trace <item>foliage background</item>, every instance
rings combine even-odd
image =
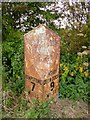
[[[3,79],[2,77],[3,83],[3,91],[9,91],[9,90],[14,92],[16,96],[20,96],[24,89],[24,41],[23,43],[24,34],[40,24],[45,24],[50,28],[56,32],[61,36],[61,43],[60,64],[60,68],[59,97],[62,98],[67,98],[75,100],[79,100],[88,101],[89,99],[89,88],[88,86],[90,77],[89,74],[89,69],[90,67],[88,62],[90,58],[90,44],[89,40],[90,34],[90,20],[89,7],[90,3],[73,3],[71,7],[68,3],[62,3],[64,7],[57,6],[57,3],[36,3],[32,2],[34,3],[2,3],[2,29],[3,33],[2,38],[2,54],[3,62],[2,60],[3,68]],[[61,26],[61,20],[65,19],[66,17],[67,19],[67,23],[64,29]],[[6,101],[7,105],[11,106],[11,102],[12,100]],[[57,26],[54,21],[58,19],[59,25]],[[37,114],[36,114],[35,113],[36,117],[41,116]],[[60,8],[60,11],[56,10]],[[51,10],[49,7],[52,6]],[[30,112],[29,117],[31,114]]]

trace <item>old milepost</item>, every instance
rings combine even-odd
[[[33,98],[35,98],[39,100],[46,100],[50,98],[54,97],[55,101],[56,100],[58,96],[58,92],[59,84],[58,86],[59,81],[59,77],[60,53],[60,38],[55,32],[43,25],[39,25],[39,26],[24,35],[24,56],[25,74],[25,88],[26,98],[29,100]]]

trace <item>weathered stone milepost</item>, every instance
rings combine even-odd
[[[43,25],[41,25],[37,27],[36,28],[29,32],[24,35],[24,54],[25,72],[25,92],[28,100],[29,100],[35,97],[36,98],[39,100],[46,100],[53,97],[57,100],[58,92],[59,85],[58,87],[59,79],[59,70],[60,52],[60,37],[50,29]]]

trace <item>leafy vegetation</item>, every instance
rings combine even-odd
[[[26,118],[37,118],[46,117],[50,117],[50,109],[49,109],[51,104],[53,103],[53,99],[52,101],[50,100],[45,102],[45,101],[38,102],[36,99],[33,99],[29,102],[27,102],[25,97],[23,93],[22,94],[18,96],[14,93],[11,91],[9,91],[5,94],[7,94],[7,98],[5,100],[3,97],[3,110],[4,108],[3,117],[4,115],[7,119],[8,117],[10,118],[14,117],[14,118],[18,117],[23,118],[21,117]]]
[[[13,90],[13,92],[22,93],[22,91],[24,87],[24,52],[23,35],[22,33],[17,31],[12,31],[14,30],[10,29],[10,32],[5,42],[3,42],[3,47],[2,45],[3,49],[2,51],[3,53],[3,80],[6,80],[3,82],[4,87],[2,88],[9,88]]]
[[[60,75],[60,94],[62,98],[68,98],[76,100],[80,100],[81,99],[85,101],[88,101],[88,93],[89,95],[88,91],[89,92],[88,88],[89,76],[88,71],[88,67],[83,64],[87,59],[87,55],[85,58],[81,58],[80,56],[73,54],[75,55],[69,54],[66,55],[68,56],[60,56],[62,57],[60,67],[61,70]]]
[[[88,57],[90,60],[90,55],[86,52],[84,55],[84,51],[90,51],[90,48],[88,48],[90,45],[89,41],[90,33],[90,26],[89,22],[90,20],[90,16],[88,12],[88,9],[89,3],[86,4],[82,3],[77,3],[72,5],[74,6],[70,6],[69,4],[64,3],[62,4],[66,7],[60,8],[62,12],[58,12],[56,8],[56,3],[2,3],[2,9],[3,7],[2,16],[2,29],[3,33],[2,38],[2,60],[3,66],[2,64],[3,70],[2,74],[3,86],[3,90],[6,94],[7,98],[6,101],[3,97],[3,115],[7,116],[8,117],[19,117],[40,118],[43,116],[50,116],[49,111],[50,101],[38,103],[35,99],[32,103],[34,105],[27,103],[25,99],[23,94],[24,88],[24,43],[23,39],[24,37],[24,33],[29,31],[40,24],[44,23],[50,28],[56,32],[61,36],[61,46],[60,67],[60,79],[59,88],[60,98],[67,98],[75,100],[78,100],[89,101],[89,89],[88,85],[90,77],[89,74],[89,70],[90,66],[88,63]],[[63,20],[66,16],[68,23],[65,28],[61,28],[61,24],[57,27],[58,26],[54,24],[54,20],[58,20],[61,17]],[[48,9],[50,5],[55,6],[50,10]],[[87,47],[84,49],[81,47],[83,46]],[[45,10],[40,9],[45,7]],[[83,24],[83,19],[85,20]],[[61,23],[62,22],[60,20],[59,23]],[[70,11],[66,13],[66,11]],[[78,21],[78,25],[77,22],[75,21]],[[82,11],[82,13],[79,12]],[[79,21],[80,18],[81,21]],[[76,15],[75,17],[73,16]]]

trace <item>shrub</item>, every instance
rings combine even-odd
[[[61,56],[60,71],[60,87],[59,92],[60,90],[60,96],[63,98],[68,98],[76,100],[83,99],[81,100],[87,101],[88,99],[88,84],[89,78],[88,71],[88,67],[85,67],[83,64],[83,62],[86,60],[74,54],[66,54],[66,56],[64,55],[65,56]]]
[[[24,87],[24,57],[23,52],[24,54],[23,45],[23,35],[22,33],[18,31],[13,31],[12,28],[7,36],[7,38],[3,41],[2,45],[3,59],[3,89],[7,88],[11,89],[15,92],[21,93]]]

